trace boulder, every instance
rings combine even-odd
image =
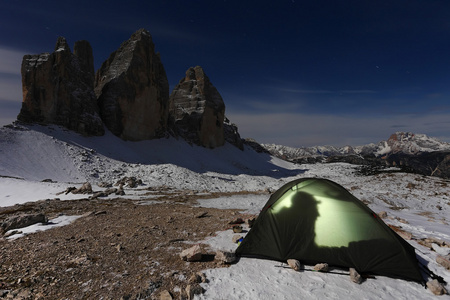
[[[428,281],[426,284],[427,288],[435,295],[442,295],[447,294],[447,291],[437,279],[433,279],[435,280]]]
[[[53,53],[44,53],[36,55],[24,55],[21,68],[23,99],[21,110],[17,118],[20,121],[28,123],[53,124],[60,125],[84,135],[94,135],[98,136],[104,134],[104,128],[98,112],[97,100],[93,88],[93,75],[94,70],[92,49],[87,41],[79,41],[75,43],[76,52],[72,53],[64,37],[59,37]]]
[[[92,187],[90,183],[89,182],[85,182],[80,188],[70,191],[74,194],[89,194],[93,193]]]
[[[225,141],[224,132],[225,106],[222,98],[218,91],[212,84],[201,67],[197,66],[188,69],[185,76],[175,87],[170,96],[169,105],[170,119],[174,132],[190,142],[194,143],[203,147],[214,148],[224,145]]]
[[[173,298],[169,291],[166,290],[162,291],[159,295],[159,300],[172,300]]]
[[[234,263],[237,259],[235,253],[218,250],[215,255],[215,260],[218,260],[220,263],[225,264],[230,264]]]
[[[137,31],[114,52],[109,57],[102,65],[95,75],[95,93],[98,98],[101,118],[108,129],[114,134],[122,139],[134,141],[151,139],[163,136],[167,128],[169,92],[169,86],[165,70],[161,61],[159,54],[155,53],[154,46],[150,33],[143,28]]]
[[[188,299],[190,300],[194,299],[195,295],[199,295],[203,293],[204,293],[205,290],[198,284],[190,284],[186,287],[186,291]]]
[[[47,217],[43,214],[25,214],[23,215],[13,216],[8,218],[2,223],[0,227],[3,232],[10,231],[8,230],[23,228],[34,224],[41,223],[47,223],[48,221]]]
[[[350,273],[350,278],[352,282],[359,284],[363,281],[363,279],[360,274],[355,270],[357,269],[351,268],[349,269]]]
[[[443,256],[439,255],[437,255],[436,260],[437,264],[438,263],[448,270],[450,270],[450,255]]]
[[[323,272],[328,272],[329,268],[328,264],[326,263],[319,263],[321,264],[317,264],[312,268],[316,271]]]
[[[180,253],[180,257],[182,260],[190,262],[199,261],[202,259],[202,250],[200,246],[198,245],[196,245],[192,247],[184,250]]]
[[[300,261],[299,261],[295,259],[288,259],[287,262],[290,267],[296,271],[300,271],[301,267],[301,265]]]

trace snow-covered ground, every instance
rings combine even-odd
[[[144,186],[137,189],[126,189],[125,197],[138,200],[153,200],[156,196],[144,195],[149,187],[167,187],[175,191],[193,190],[201,194],[219,192],[251,192],[274,191],[289,181],[301,177],[318,177],[330,179],[342,185],[376,212],[384,211],[388,213],[387,223],[398,226],[412,234],[416,238],[434,237],[450,243],[450,182],[442,179],[401,173],[361,176],[355,173],[356,166],[343,163],[327,164],[295,165],[264,154],[259,154],[247,147],[244,152],[231,145],[212,150],[190,145],[183,141],[172,138],[140,142],[125,142],[108,133],[102,137],[84,137],[57,127],[32,126],[13,129],[0,128],[0,207],[33,201],[58,198],[62,200],[82,198],[87,196],[59,193],[71,186],[79,187],[85,182],[90,182],[95,190],[104,190],[95,184],[102,182],[114,183],[125,176],[134,176],[143,181]],[[348,276],[331,273],[319,273],[310,271],[296,272],[277,262],[244,258],[229,268],[205,270],[210,283],[204,284],[206,292],[200,299],[321,299],[325,298],[396,299],[430,299],[436,297],[419,284],[385,277],[370,278],[360,285],[350,282]],[[269,197],[267,193],[251,193],[199,200],[198,206],[241,209],[243,214],[257,214]],[[450,283],[450,273],[435,262],[437,253],[411,240],[417,254],[427,261],[430,269]],[[213,247],[233,251],[237,245],[231,242],[232,232],[226,230],[205,241]],[[450,296],[440,296],[447,300]]]

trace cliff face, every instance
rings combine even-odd
[[[23,100],[22,107],[17,119],[24,122],[50,124],[57,124],[85,135],[104,135],[104,127],[98,113],[97,101],[93,89],[93,75],[94,71],[92,49],[87,41],[76,42],[74,47],[77,51],[72,53],[65,39],[60,37],[57,41],[54,53],[44,53],[36,55],[24,55],[21,68],[22,78]]]
[[[209,148],[223,146],[226,140],[243,150],[243,143],[235,125],[230,123],[225,117],[225,105],[222,98],[201,67],[190,68],[169,97],[169,86],[165,70],[158,54],[156,54],[150,33],[143,28],[136,32],[115,51],[109,57],[95,74],[92,48],[87,41],[76,41],[73,54],[65,39],[60,36],[53,53],[44,53],[37,55],[25,55],[22,64],[23,104],[17,120],[30,123],[56,124],[86,135],[104,135],[104,125],[114,134],[122,139],[136,141],[163,137],[169,132],[182,137],[188,141]]]
[[[158,54],[154,53],[154,45],[148,31],[141,29],[134,33],[131,38],[123,43],[118,50],[112,53],[97,72],[95,78],[95,93],[98,98],[101,117],[106,126],[111,132],[125,140],[143,140],[161,137],[167,129],[169,90],[169,85],[165,71]]]
[[[217,90],[212,84],[201,67],[197,67],[188,69],[185,76],[174,89],[170,96],[170,105],[169,103],[170,116],[175,125],[175,131],[180,135],[191,142],[205,147],[214,148],[223,145],[225,141],[224,132],[225,106],[221,96]]]

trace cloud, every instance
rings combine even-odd
[[[309,89],[297,89],[293,88],[277,87],[271,87],[271,89],[281,92],[285,92],[297,94],[350,94],[373,94],[377,93],[377,91],[371,90],[323,90],[317,89],[319,90]]]
[[[0,46],[0,74],[20,75],[21,67],[21,65],[23,57],[26,53],[25,51],[7,48],[3,46]]]
[[[417,133],[423,133],[434,137],[438,137],[444,141],[450,141],[450,133],[448,133],[448,122],[450,114],[440,114],[419,116],[415,115],[399,115],[395,117],[375,116],[349,116],[325,114],[311,114],[277,113],[253,115],[234,113],[228,115],[229,119],[238,126],[241,136],[253,138],[262,143],[272,143],[296,147],[323,145],[330,145],[339,146],[350,145],[355,146],[378,142],[387,138],[397,130],[398,124],[403,124],[401,130]]]
[[[22,101],[22,87],[21,78],[19,75],[11,74],[13,75],[8,75],[0,74],[0,101],[4,100],[20,102]]]

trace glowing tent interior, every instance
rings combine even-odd
[[[420,282],[424,281],[420,271],[414,248],[391,229],[369,208],[340,185],[329,180],[316,178],[302,178],[286,184],[273,194],[265,205],[252,228],[236,250],[236,254],[240,256],[260,257],[284,262],[288,259],[296,259],[306,264],[325,263],[336,267],[355,268],[360,274],[370,274],[386,276]]]

